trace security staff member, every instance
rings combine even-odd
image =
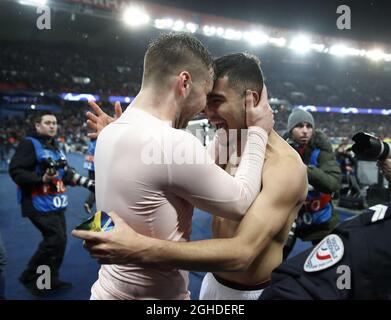
[[[325,238],[315,247],[305,251],[294,257],[285,261],[273,271],[270,286],[263,293],[260,299],[338,299],[342,300],[359,299],[391,299],[391,203],[377,205],[365,210],[362,214],[353,219],[343,222],[329,235]],[[379,162],[379,166],[387,180],[391,182],[391,159]]]
[[[332,194],[340,189],[341,171],[333,152],[331,144],[325,134],[319,130],[315,130],[315,123],[311,114],[305,110],[299,109],[295,109],[290,115],[288,119],[287,132],[284,137],[293,148],[300,154],[303,161],[307,166],[307,171],[309,186],[309,190],[306,201],[299,213],[294,226],[296,230],[292,230],[284,250],[284,258],[288,256],[294,244],[297,237],[305,241],[311,241],[315,244],[332,231],[336,226],[338,222],[338,218],[332,204]]]
[[[57,132],[57,120],[54,114],[48,112],[44,112],[35,118],[36,133],[27,136],[18,146],[10,164],[9,173],[14,182],[18,185],[18,200],[21,205],[22,215],[30,219],[34,226],[42,233],[43,239],[35,253],[30,260],[27,267],[18,280],[33,294],[41,294],[47,292],[36,287],[37,273],[37,268],[41,265],[49,265],[51,272],[51,289],[69,288],[72,284],[59,280],[59,270],[63,260],[66,244],[66,226],[64,214],[68,204],[64,176],[65,172],[63,167],[45,169],[50,161],[55,162],[61,161],[65,163],[66,159],[64,154],[59,148],[55,140]]]

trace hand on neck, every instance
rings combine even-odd
[[[174,128],[177,121],[177,116],[180,111],[180,106],[177,100],[170,90],[161,90],[154,88],[142,88],[130,105],[133,108],[137,108],[146,112],[159,119],[170,123]]]

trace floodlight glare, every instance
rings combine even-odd
[[[223,36],[225,31],[224,28],[220,27],[218,27],[216,31],[216,34],[219,36]]]
[[[186,28],[189,32],[194,33],[198,30],[198,25],[190,22],[186,24]]]
[[[370,59],[374,61],[378,61],[384,59],[386,55],[385,54],[384,52],[378,49],[374,49],[376,50],[367,51],[366,54],[366,56]]]
[[[126,24],[130,26],[135,27],[147,24],[150,20],[150,18],[145,11],[140,8],[134,7],[130,7],[125,10],[123,15],[123,19]]]
[[[20,0],[19,3],[23,5],[38,6],[42,6],[47,4],[47,0]]]
[[[172,19],[168,18],[166,19],[155,19],[155,27],[159,29],[171,29],[174,23]]]
[[[298,53],[302,53],[301,54],[308,52],[311,48],[311,43],[309,38],[305,36],[298,36],[291,41],[289,48],[290,48]]]
[[[232,40],[241,40],[242,38],[242,32],[232,29],[226,29],[223,36],[225,39]]]
[[[243,34],[243,38],[252,45],[254,46],[264,44],[269,40],[269,37],[265,34],[261,32],[256,31],[253,31],[249,32],[244,32]]]
[[[175,31],[182,31],[184,29],[185,25],[183,21],[181,20],[177,20],[174,22],[174,26],[171,28]]]
[[[269,42],[275,45],[280,47],[284,47],[286,44],[286,39],[283,37],[276,38],[272,37],[270,37],[269,40]]]
[[[318,52],[323,52],[325,48],[325,45],[323,44],[311,43],[310,46],[310,48]]]
[[[216,27],[207,25],[206,24],[203,28],[203,33],[207,36],[214,36],[216,33]]]
[[[348,54],[348,48],[344,45],[334,45],[329,49],[329,53],[334,55],[342,57]]]

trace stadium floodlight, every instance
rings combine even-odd
[[[284,47],[286,44],[286,39],[283,37],[276,38],[272,37],[269,38],[269,43],[273,44],[279,47]]]
[[[232,40],[241,40],[242,38],[242,33],[243,32],[232,29],[228,28],[230,29],[226,29],[223,36],[225,39]]]
[[[184,29],[185,25],[183,21],[181,20],[176,20],[174,23],[173,27],[171,28],[175,31],[182,31]]]
[[[359,51],[358,55],[362,57],[366,56],[366,50],[359,50]]]
[[[244,32],[243,35],[244,40],[245,40],[251,44],[249,45],[255,46],[264,44],[268,42],[269,38],[265,33],[257,31],[251,31],[249,32]]]
[[[35,108],[37,107],[33,104],[31,104],[30,108],[33,110],[37,109]]]
[[[311,49],[311,44],[310,40],[307,36],[301,35],[296,37],[290,42],[289,48],[297,52],[298,53],[303,54],[307,52]]]
[[[348,55],[353,56],[359,56],[363,54],[363,50],[357,49],[352,47],[348,47],[344,45],[341,45],[337,44],[339,45],[334,45],[329,49],[329,53],[336,56],[343,57]]]
[[[148,14],[143,9],[136,7],[129,7],[124,11],[123,15],[123,19],[126,24],[133,27],[136,27],[147,24],[150,20],[150,18]]]
[[[361,50],[354,48],[348,48],[348,53],[349,55],[358,56],[361,54],[362,50]]]
[[[214,36],[216,33],[216,27],[207,25],[206,24],[203,28],[203,31],[204,35],[209,36]]]
[[[217,36],[223,37],[221,36],[223,36],[225,32],[224,28],[220,27],[219,26],[216,30],[216,32]]]
[[[38,6],[43,6],[47,4],[47,0],[20,0],[19,3],[23,5]]]
[[[155,27],[158,29],[171,29],[174,23],[172,19],[168,18],[164,19],[155,19]]]
[[[348,48],[344,45],[334,45],[329,49],[329,53],[333,55],[342,57],[348,54]]]
[[[311,49],[316,51],[319,52],[324,52],[325,46],[324,44],[311,43],[310,46]]]
[[[194,23],[189,22],[189,23],[186,24],[186,30],[192,33],[195,33],[198,29],[198,25]]]
[[[383,59],[384,61],[385,56],[386,56],[384,52],[379,49],[375,49],[375,50],[368,51],[366,52],[366,56],[370,59],[374,61],[379,61]]]

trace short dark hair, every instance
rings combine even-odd
[[[216,79],[228,76],[228,83],[230,87],[236,90],[243,95],[247,89],[257,91],[260,95],[263,89],[264,79],[260,65],[260,61],[256,56],[245,53],[236,53],[223,56],[215,60],[215,75]]]
[[[34,123],[41,123],[42,119],[43,116],[48,115],[55,116],[56,118],[56,114],[52,113],[54,112],[48,111],[39,111],[38,113],[34,115]]]
[[[144,60],[144,66],[143,83],[164,81],[167,76],[174,75],[182,70],[186,70],[190,72],[195,82],[198,77],[205,76],[214,65],[213,58],[207,48],[197,39],[189,34],[181,33],[170,33],[163,34],[149,44]]]

